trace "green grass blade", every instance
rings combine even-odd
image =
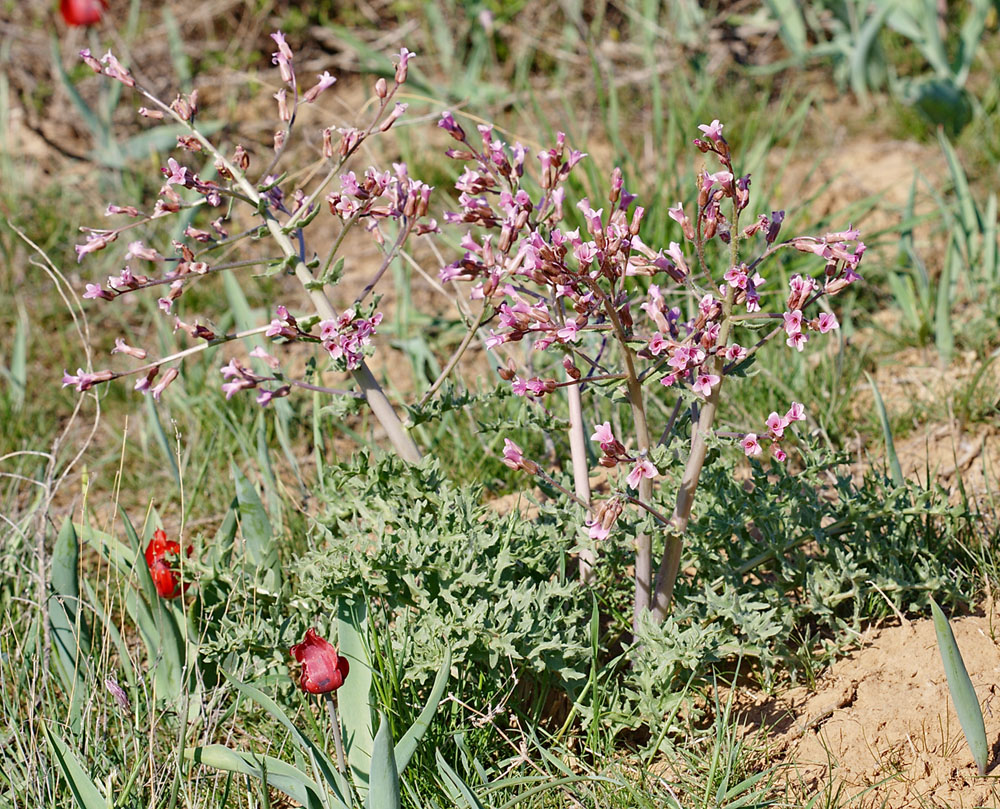
[[[232,750],[222,745],[209,745],[202,747],[186,748],[183,755],[189,761],[225,771],[239,773],[263,780],[309,809],[331,809],[348,806],[333,795],[330,803],[324,802],[321,788],[304,773],[292,765],[271,756],[256,756]]]
[[[892,482],[897,486],[903,486],[904,480],[898,457],[895,450],[890,423],[884,403],[874,379],[866,371],[866,376],[872,388],[875,407],[882,429],[885,442],[887,459],[889,464]]]
[[[314,767],[322,776],[327,785],[334,790],[338,801],[344,803],[349,790],[345,780],[336,770],[331,760],[320,748],[300,731],[274,700],[252,685],[242,682],[224,667],[222,670],[227,679],[242,695],[262,708],[283,727],[288,731],[296,745],[312,760]]]
[[[887,15],[893,8],[893,3],[884,3],[865,21],[860,30],[849,57],[849,69],[851,88],[861,101],[865,101],[867,97],[867,90],[868,64],[872,54],[873,47]]]
[[[487,807],[482,803],[465,782],[445,760],[439,751],[436,751],[436,760],[439,771],[450,793],[460,795],[471,809],[487,809]]]
[[[18,311],[18,320],[15,332],[9,371],[7,373],[10,383],[10,400],[15,412],[21,411],[24,405],[27,380],[27,337],[30,326],[27,314],[19,304]]]
[[[277,592],[281,585],[281,573],[278,553],[270,522],[255,488],[236,466],[232,464],[231,473],[236,486],[236,492],[239,505],[239,520],[242,539],[251,563],[267,588],[273,592]]]
[[[932,598],[931,605],[934,625],[939,648],[953,703],[965,736],[980,775],[985,775],[988,759],[988,748],[982,711],[949,622],[937,603]]]
[[[997,275],[998,233],[998,200],[996,192],[991,192],[988,198],[986,211],[982,253],[980,259],[980,278],[988,284],[996,284],[998,280]]]
[[[429,727],[434,714],[442,697],[450,676],[451,660],[451,652],[447,650],[441,666],[433,684],[431,692],[423,709],[413,724],[395,746],[396,767],[399,774],[403,772],[415,751],[418,743]]]
[[[67,517],[59,533],[52,553],[50,572],[51,593],[48,604],[48,613],[51,642],[56,651],[56,668],[69,696],[69,725],[76,732],[80,730],[82,701],[87,691],[85,669],[88,662],[89,634],[80,605],[79,574],[79,539],[71,521]]]
[[[79,760],[62,739],[51,730],[44,722],[43,727],[48,741],[61,771],[68,783],[77,805],[81,809],[107,809],[109,803],[102,795],[81,764]]]
[[[967,235],[979,233],[982,228],[977,209],[968,182],[966,174],[953,147],[940,129],[937,134],[939,142],[944,153],[959,204],[959,208],[964,229]]]
[[[90,131],[96,142],[102,146],[111,138],[108,128],[100,119],[79,93],[63,66],[58,38],[53,34],[50,43],[51,47],[52,61],[59,79],[81,119]]]
[[[779,26],[779,35],[786,48],[792,53],[796,60],[800,60],[805,57],[808,43],[805,23],[798,4],[795,0],[766,0],[766,4],[770,11],[772,16]]]
[[[160,420],[156,402],[152,396],[146,396],[145,401],[148,418],[156,443],[160,448],[168,463],[174,479],[180,491],[182,484],[177,461],[170,440],[165,431]]]
[[[162,9],[162,16],[170,55],[173,68],[173,75],[180,86],[186,89],[190,89],[192,82],[192,75],[191,62],[185,51],[183,36],[176,18],[167,6]]]
[[[953,265],[961,259],[953,241],[951,241],[943,262],[942,273],[938,280],[937,298],[935,312],[935,343],[942,363],[946,365],[950,363],[954,352],[954,334],[951,319],[951,280],[953,276]]]

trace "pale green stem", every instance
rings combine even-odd
[[[588,518],[590,515],[591,491],[589,481],[589,466],[587,461],[586,438],[582,409],[580,386],[574,384],[567,387],[570,422],[568,430],[573,471],[575,493],[579,499],[588,505]],[[584,547],[578,555],[580,583],[587,585],[593,585],[595,577],[594,568],[596,564],[596,555],[592,549]]]
[[[724,357],[720,351],[713,356],[713,373],[719,376],[719,382],[713,389],[701,411],[699,421],[693,431],[691,449],[678,490],[674,510],[671,518],[672,530],[667,536],[665,549],[658,569],[651,607],[654,620],[658,623],[663,621],[667,615],[680,565],[683,535],[688,525],[696,491],[707,453],[707,440],[712,430],[724,381]],[[720,332],[716,345],[720,348],[727,346],[733,323],[732,315],[734,288],[728,285],[724,299]],[[738,264],[738,213],[735,209],[735,198],[731,232],[730,253],[731,267]]]
[[[633,354],[618,315],[610,299],[595,285],[594,287],[602,301],[622,348],[626,366],[626,384],[633,417],[637,446],[640,456],[646,456],[650,447],[649,435],[642,395],[642,387],[634,366]],[[636,536],[635,584],[636,588],[633,615],[633,626],[636,627],[642,611],[647,610],[650,605],[652,578],[652,558],[651,537],[647,534],[641,533]],[[650,503],[652,494],[652,480],[643,476],[639,482],[638,499]]]
[[[343,745],[341,729],[336,707],[335,692],[327,692],[325,697],[332,727],[338,770],[341,774],[345,774],[347,769]]]

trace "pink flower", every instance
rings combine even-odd
[[[657,356],[664,351],[669,349],[670,344],[666,341],[661,333],[657,332],[650,340],[648,346],[648,350],[653,356]]]
[[[740,266],[730,268],[724,275],[724,280],[732,287],[736,289],[746,289],[748,279],[744,264]]]
[[[133,241],[128,246],[125,258],[127,260],[132,257],[140,258],[152,261],[159,261],[164,258],[154,249],[145,246],[142,241]]]
[[[603,424],[595,426],[595,431],[591,438],[592,441],[596,441],[601,445],[614,443],[616,440],[611,427],[610,422],[606,421]]]
[[[808,339],[807,335],[805,333],[799,332],[790,335],[786,340],[786,344],[790,347],[795,349],[801,352]]]
[[[699,374],[693,386],[694,391],[703,395],[707,398],[711,395],[712,388],[720,382],[719,375],[703,373]]]
[[[165,182],[169,185],[186,185],[189,180],[187,168],[180,165],[172,156],[167,162],[167,168],[162,170],[166,178]]]
[[[272,369],[277,369],[281,362],[275,357],[269,353],[261,346],[258,346],[249,352],[249,356],[262,360]]]
[[[115,339],[115,347],[111,350],[110,354],[121,353],[125,353],[137,359],[141,360],[146,358],[147,352],[143,349],[130,346],[120,337]]]
[[[405,47],[401,47],[399,54],[400,60],[395,73],[395,82],[400,85],[406,81],[408,70],[408,63],[416,54],[410,51]]]
[[[97,284],[87,283],[82,297],[85,299],[102,299],[111,300],[116,296],[111,292],[107,291]]]
[[[772,412],[766,420],[766,425],[771,436],[775,438],[782,438],[784,428],[788,426],[790,422],[787,417],[781,417],[776,412]]]
[[[82,245],[76,245],[74,248],[77,254],[78,264],[84,255],[104,249],[109,244],[117,238],[117,232],[111,231],[106,233],[90,233],[87,238],[87,242]]]
[[[637,461],[631,472],[627,476],[626,481],[630,488],[637,489],[642,478],[646,478],[653,479],[658,473],[654,465],[646,458],[642,458]]]
[[[797,309],[791,312],[787,312],[783,313],[784,327],[787,335],[791,336],[801,332],[802,312]]]
[[[839,324],[835,315],[831,313],[821,313],[818,319],[818,328],[821,333],[826,333],[832,330],[839,328]]]
[[[159,400],[163,392],[174,380],[179,374],[178,368],[170,368],[161,376],[159,381],[150,388],[150,392],[155,400]]]
[[[747,350],[735,342],[726,347],[724,356],[728,361],[733,362],[742,360],[747,354]]]
[[[754,433],[747,433],[742,440],[741,445],[745,453],[749,457],[760,456],[762,449],[758,441],[758,436]]]
[[[591,539],[598,540],[606,540],[610,534],[610,526],[606,527],[603,524],[600,520],[589,519],[585,521],[588,529],[588,534]]]
[[[575,321],[569,321],[566,325],[557,332],[557,336],[563,341],[575,342],[579,340],[578,327]]]
[[[505,438],[503,456],[502,462],[510,468],[515,470],[520,469],[524,461],[522,449],[515,443],[509,439]]]
[[[597,246],[592,240],[578,245],[573,249],[573,254],[582,267],[586,268],[594,259],[597,255]]]
[[[788,456],[786,454],[777,443],[772,443],[771,448],[771,454],[775,461],[780,462],[784,462]]]
[[[709,125],[699,125],[698,129],[704,133],[706,137],[707,137],[717,144],[722,138],[722,131],[724,126],[718,119],[714,119]]]
[[[806,419],[805,416],[804,406],[800,403],[796,402],[792,402],[791,406],[787,412],[785,418],[790,423]]]
[[[318,83],[305,93],[303,100],[306,103],[311,103],[326,89],[333,85],[338,80],[327,71],[318,76]]]
[[[541,396],[546,392],[544,380],[537,377],[533,377],[527,381],[526,385],[528,390],[536,396]]]

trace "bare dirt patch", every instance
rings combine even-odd
[[[818,795],[836,796],[835,805],[905,809],[912,807],[1000,807],[1000,781],[992,775],[978,776],[951,701],[931,621],[927,619],[870,631],[857,652],[833,665],[819,680],[815,689],[795,688],[775,697],[757,699],[747,710],[746,730],[767,732],[781,764],[788,765],[782,776],[795,799],[806,801]],[[954,619],[951,624],[982,706],[992,754],[989,772],[995,774],[1000,742],[1000,647],[996,639],[997,618],[989,606],[985,614]]]

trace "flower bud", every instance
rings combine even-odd
[[[579,380],[582,375],[579,369],[575,365],[569,356],[563,358],[562,364],[568,376],[574,380]]]
[[[388,93],[387,88],[387,81],[383,78],[379,78],[376,82],[374,88],[375,95],[380,99],[385,99]]]

